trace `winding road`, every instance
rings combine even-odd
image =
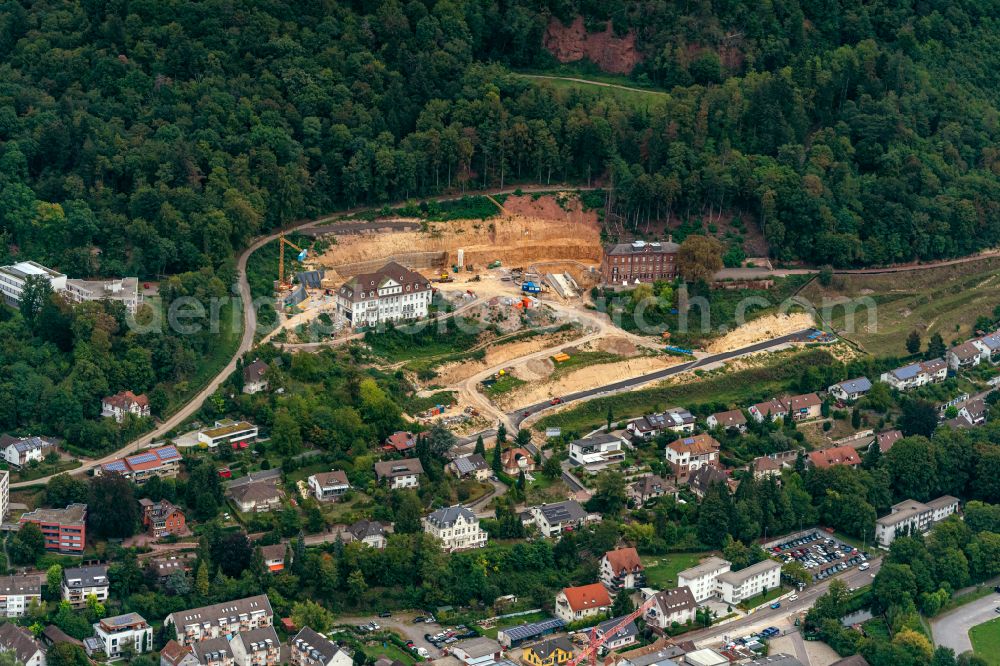
[[[246,272],[248,258],[257,250],[287,232],[306,229],[332,222],[344,216],[370,210],[371,206],[360,206],[309,220],[299,220],[281,229],[257,238],[240,253],[237,262],[238,281],[236,287],[243,309],[243,330],[239,346],[230,361],[194,396],[177,411],[165,419],[153,430],[142,435],[117,450],[97,459],[83,461],[81,467],[65,472],[75,476],[83,475],[95,468],[148,446],[183,424],[199,410],[204,401],[220,387],[235,369],[239,359],[253,348],[257,325],[257,320]],[[707,357],[638,377],[563,397],[563,404],[625,390],[682,372],[782,344],[801,334],[795,333],[744,348]],[[972,256],[921,264],[900,265],[881,268],[838,270],[837,274],[859,274],[892,273],[926,269],[969,262],[1000,255],[1000,249],[984,251]],[[595,186],[555,184],[551,185],[469,191],[461,194],[426,198],[438,202],[459,200],[467,196],[549,192],[567,189],[582,191],[600,189]],[[553,407],[547,401],[506,415],[514,426],[519,426],[525,419]],[[55,474],[27,481],[11,482],[10,489],[16,489],[45,485]],[[814,273],[816,269],[775,269],[767,272],[776,275],[787,273]],[[611,87],[623,87],[612,84],[599,84]],[[754,272],[762,269],[746,269]]]

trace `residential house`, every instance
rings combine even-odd
[[[11,618],[24,616],[32,601],[41,603],[41,581],[39,575],[11,575],[0,577],[0,616]]]
[[[102,399],[102,411],[101,416],[107,418],[114,418],[117,423],[123,422],[126,416],[130,414],[136,417],[151,417],[151,412],[148,397],[144,394],[137,395],[130,391],[124,391]]]
[[[352,666],[353,660],[351,655],[325,636],[308,627],[303,627],[289,642],[290,651],[289,656],[289,663],[293,666]]]
[[[897,429],[886,431],[877,434],[872,444],[877,444],[880,450],[883,454],[889,451],[894,443],[903,438],[903,435],[901,431]]]
[[[644,567],[635,548],[634,547],[620,548],[606,552],[599,563],[600,581],[614,593],[619,592],[624,589],[636,589],[645,585],[645,578]]]
[[[759,480],[770,477],[780,477],[783,467],[782,463],[768,456],[762,456],[754,459],[751,465],[751,469],[755,480]]]
[[[488,537],[485,531],[481,529],[479,519],[473,511],[460,505],[456,505],[451,507],[439,509],[422,519],[424,532],[440,540],[444,550],[451,552],[461,550],[485,547]]]
[[[473,478],[481,482],[487,481],[492,473],[491,467],[481,454],[475,454],[459,457],[449,462],[445,469],[460,479],[469,478]]]
[[[103,619],[93,625],[95,638],[99,641],[102,650],[110,662],[125,658],[131,659],[133,655],[138,655],[153,649],[153,630],[142,616],[133,612]]]
[[[947,377],[948,365],[944,360],[938,358],[929,361],[913,363],[884,373],[879,377],[881,381],[888,384],[893,388],[903,391],[932,383],[944,381]]]
[[[983,399],[976,398],[966,401],[959,409],[959,416],[963,417],[969,421],[972,425],[980,425],[987,420],[988,407]]]
[[[420,459],[405,459],[376,462],[374,468],[378,482],[387,484],[390,489],[415,488],[419,486],[419,479],[424,473]]]
[[[527,523],[536,525],[543,537],[557,537],[564,531],[569,531],[583,525],[588,519],[588,512],[574,499],[561,502],[534,506],[529,509],[530,517]]]
[[[686,479],[690,474],[707,465],[714,465],[718,462],[721,445],[715,438],[708,434],[700,434],[695,436],[682,438],[668,444],[666,448],[666,460],[675,476],[680,479]]]
[[[157,538],[168,535],[182,535],[187,532],[185,516],[180,509],[165,499],[155,502],[147,498],[143,498],[138,501],[141,508],[143,525],[153,537]]]
[[[832,385],[828,388],[828,392],[836,399],[849,402],[858,400],[870,391],[872,387],[872,382],[866,377],[863,376],[843,381]]]
[[[773,420],[784,419],[788,413],[787,405],[780,398],[771,398],[773,399],[760,403],[749,406],[748,411],[753,418],[758,422],[762,422],[766,420]]]
[[[190,572],[194,558],[188,554],[182,555],[174,555],[167,557],[153,559],[150,563],[149,567],[155,574],[158,581],[162,583],[166,579],[179,572],[184,573]]]
[[[739,485],[739,481],[731,477],[728,472],[714,465],[706,465],[693,472],[688,480],[688,486],[696,497],[703,498],[706,494],[711,486],[717,484],[724,485],[730,493],[735,492]]]
[[[192,651],[191,646],[182,645],[175,640],[169,639],[160,652],[160,666],[199,666],[199,661]]]
[[[387,544],[386,532],[384,527],[381,523],[362,519],[351,525],[346,531],[352,535],[355,540],[362,542],[374,548],[380,549],[384,549]]]
[[[63,570],[61,587],[63,600],[69,602],[73,608],[78,609],[86,607],[88,598],[93,595],[98,602],[104,602],[108,600],[109,592],[108,566],[102,565],[88,565],[86,566],[67,568]]]
[[[178,642],[184,645],[273,625],[273,611],[266,595],[261,594],[237,600],[223,602],[199,608],[171,613],[164,620],[164,624],[174,624]]]
[[[676,488],[672,481],[668,481],[657,475],[650,474],[640,478],[628,485],[626,491],[629,498],[637,505],[641,505],[653,499],[663,496],[676,494]]]
[[[0,651],[7,652],[13,652],[17,661],[23,666],[46,666],[46,650],[34,637],[29,629],[9,622],[0,625]]]
[[[433,292],[428,279],[392,260],[376,272],[357,275],[346,281],[338,290],[336,296],[336,308],[339,315],[348,321],[352,328],[376,326],[381,323],[420,319],[427,316]]]
[[[226,494],[233,502],[239,511],[245,513],[254,512],[258,513],[276,510],[281,507],[283,495],[274,478],[232,484],[227,487]],[[238,482],[243,480],[237,478]]]
[[[483,636],[455,642],[450,649],[452,655],[467,666],[485,666],[501,659],[502,655],[502,648],[496,640]]]
[[[111,473],[117,473],[139,485],[144,483],[154,476],[158,476],[162,478],[172,478],[176,477],[182,457],[175,446],[170,445],[152,449],[121,458],[103,464],[93,470],[96,476]]]
[[[498,635],[498,641],[504,648],[513,648],[530,641],[534,641],[562,630],[565,626],[565,622],[557,618],[548,618],[537,622],[519,625],[499,630]]]
[[[522,471],[527,472],[532,471],[536,468],[533,453],[522,447],[513,447],[502,452],[501,457],[501,462],[503,470],[508,475],[516,478]]]
[[[991,334],[979,338],[973,341],[976,346],[981,350],[982,360],[995,364],[1000,360],[1000,330]]]
[[[727,411],[719,412],[709,415],[706,420],[706,424],[709,428],[716,429],[722,429],[741,432],[746,432],[747,428],[747,420],[742,410],[737,409]]]
[[[679,407],[666,410],[662,413],[646,415],[629,423],[625,428],[633,441],[648,441],[654,438],[662,432],[670,431],[678,433],[693,433],[696,420],[690,411]]]
[[[597,638],[606,640],[601,649],[610,652],[637,643],[638,629],[633,619],[620,626],[626,617],[622,616],[599,623],[593,630]]]
[[[853,467],[861,464],[862,460],[856,449],[848,445],[827,448],[817,451],[812,451],[808,453],[808,460],[812,467],[821,469],[829,467],[833,465],[845,465]]]
[[[247,449],[259,436],[259,431],[258,427],[246,421],[237,421],[230,419],[223,419],[215,422],[214,426],[200,431],[197,436],[199,447],[213,449],[225,444],[235,450]]]
[[[283,542],[277,544],[260,546],[259,549],[266,568],[272,573],[276,573],[284,570],[286,565],[287,552],[288,548]]]
[[[0,451],[8,464],[18,467],[22,467],[30,462],[35,461],[41,462],[47,453],[56,445],[52,442],[37,436],[32,436],[20,438],[5,434],[0,436]]]
[[[807,393],[805,394],[793,396],[785,400],[788,412],[795,421],[803,421],[821,417],[822,401],[816,393]]]
[[[587,438],[575,440],[569,444],[569,458],[571,463],[593,469],[600,469],[612,464],[624,461],[623,441],[620,436],[604,433]]]
[[[269,388],[269,383],[265,376],[270,367],[258,358],[251,363],[245,366],[243,370],[243,379],[244,379],[242,392],[246,394],[255,394],[259,392],[265,391]]]
[[[728,604],[736,604],[780,586],[781,563],[769,558],[762,561],[737,571],[730,571],[720,574],[717,579],[718,593],[722,600]]]
[[[912,533],[922,533],[930,529],[932,525],[956,513],[958,509],[958,500],[950,496],[943,496],[925,503],[914,500],[906,500],[893,505],[889,514],[876,520],[875,537],[877,543],[884,548],[888,548],[897,535]]]
[[[201,666],[235,666],[235,660],[232,647],[230,641],[224,637],[217,637],[198,642],[191,645],[193,652]]]
[[[264,626],[240,632],[230,639],[230,644],[236,666],[278,666],[281,662],[280,652],[281,648],[280,641],[273,626]]]
[[[87,504],[73,503],[63,509],[47,508],[40,508],[23,514],[18,521],[20,525],[30,522],[37,524],[43,534],[46,550],[70,553],[82,553],[86,545],[86,526]]]
[[[731,570],[731,563],[723,559],[714,556],[710,556],[701,560],[700,564],[678,573],[678,587],[685,587],[689,588],[694,597],[695,601],[699,603],[714,596],[717,590],[717,580],[719,576]]]
[[[568,637],[561,636],[546,640],[531,646],[525,647],[522,653],[522,662],[530,666],[561,666],[574,657],[574,646]]]
[[[416,447],[416,437],[413,433],[406,431],[397,431],[385,439],[382,449],[389,452],[395,452],[403,455],[407,455]]]
[[[948,367],[952,370],[967,369],[978,365],[983,359],[983,350],[973,341],[968,341],[947,350],[945,357]]]
[[[307,482],[309,488],[312,494],[320,501],[336,501],[348,491],[351,487],[345,472],[342,470],[332,470],[334,471],[313,474],[308,477]]]
[[[588,585],[564,588],[556,595],[555,606],[556,616],[568,624],[605,614],[610,610],[611,600],[607,590],[600,582]]]
[[[698,605],[694,595],[689,587],[685,586],[663,590],[652,595],[656,600],[652,606],[646,610],[644,618],[648,626],[661,633],[670,628],[675,623],[682,625],[694,621]]]

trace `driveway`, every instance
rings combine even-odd
[[[442,652],[424,639],[424,633],[437,634],[443,629],[439,623],[419,623],[415,624],[411,621],[418,613],[408,612],[393,613],[391,617],[383,618],[377,617],[377,613],[361,616],[338,617],[336,622],[356,626],[362,625],[374,620],[382,627],[396,632],[405,640],[412,640],[416,646],[425,648],[433,657],[438,655]]]
[[[968,633],[972,627],[1000,616],[995,610],[1000,604],[1000,597],[994,593],[983,598],[964,605],[931,621],[931,627],[935,645],[951,648],[958,654],[973,649]]]

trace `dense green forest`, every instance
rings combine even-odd
[[[761,224],[774,256],[847,265],[958,255],[1000,242],[996,69],[999,7],[997,1],[905,2],[898,0],[667,3],[583,0],[304,2],[233,0],[75,2],[0,2],[0,258],[31,257],[76,275],[137,273],[145,277],[217,265],[260,230],[339,207],[512,182],[603,179],[616,187],[616,202],[630,225],[658,216],[711,217],[729,210]],[[632,76],[672,90],[665,102],[645,109],[597,95],[561,90],[511,75],[509,68],[544,68],[553,62],[541,42],[550,16],[567,22],[580,13],[594,29],[610,18],[619,34],[634,29],[644,59]]]

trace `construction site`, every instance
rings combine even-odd
[[[547,400],[557,404],[560,396],[634,378],[686,362],[692,356],[670,352],[663,337],[625,332],[592,306],[589,290],[599,283],[602,254],[600,224],[596,210],[585,210],[577,195],[511,196],[493,202],[497,214],[479,219],[452,219],[438,222],[392,215],[370,220],[347,219],[305,229],[314,251],[282,238],[278,282],[280,325],[268,337],[292,350],[308,351],[363,338],[338,312],[337,294],[353,277],[374,274],[392,261],[401,271],[418,273],[434,292],[428,316],[439,321],[449,318],[476,325],[477,334],[459,349],[440,342],[433,350],[382,356],[381,368],[405,371],[421,397],[434,404],[410,416],[424,423],[441,419],[459,435],[480,431],[509,411]],[[805,315],[763,317],[712,342],[710,352],[734,348],[808,326]],[[312,325],[321,318],[329,325],[318,340]]]

